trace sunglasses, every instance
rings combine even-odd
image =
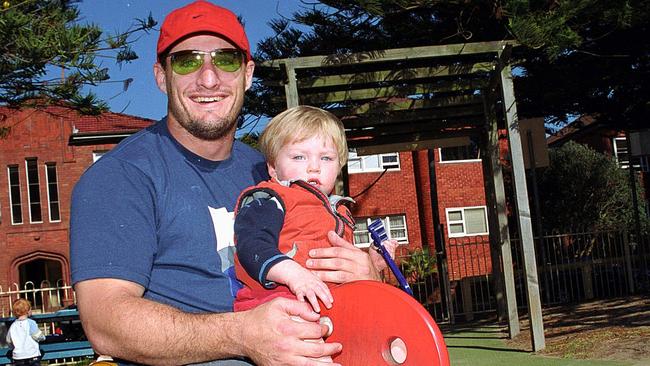
[[[204,63],[205,55],[210,55],[212,64],[220,70],[227,72],[235,72],[239,70],[243,62],[244,56],[243,51],[236,49],[216,49],[212,51],[186,50],[171,53],[170,56],[172,70],[179,75],[186,75],[194,72],[200,69]]]

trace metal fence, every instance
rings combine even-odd
[[[648,269],[648,260],[650,236],[644,235],[637,238],[626,230],[613,230],[611,231],[586,232],[546,235],[535,239],[536,256],[541,300],[543,306],[582,302],[594,299],[619,297],[639,293],[647,293],[650,276]],[[520,241],[515,239],[512,246],[518,302],[525,305],[523,262]]]
[[[582,302],[600,298],[611,298],[641,293],[650,293],[650,234],[636,237],[625,230],[586,232],[546,235],[535,239],[536,257],[541,299],[544,306]],[[483,236],[446,239],[445,249],[436,254],[436,271],[427,278],[412,282],[415,296],[430,312],[437,322],[453,322],[457,320],[470,320],[477,316],[496,313],[496,300],[488,238]],[[526,303],[524,267],[520,240],[515,238],[511,242],[517,301],[519,307],[524,308]],[[409,253],[403,252],[397,256],[401,262],[409,261]]]
[[[9,288],[5,289],[0,286],[0,311],[1,317],[9,317],[11,314],[13,302],[20,298],[28,299],[32,305],[34,313],[45,313],[54,312],[76,303],[76,299],[75,294],[71,286],[67,284],[62,280],[58,280],[53,286],[47,281],[42,281],[38,287],[31,281],[27,282],[20,288],[18,284],[14,283]]]

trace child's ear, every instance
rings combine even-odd
[[[267,162],[267,169],[269,174],[271,178],[273,178],[277,179],[277,173],[275,168],[271,163]]]

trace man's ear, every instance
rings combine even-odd
[[[253,76],[255,66],[254,62],[251,60],[247,62],[245,70],[246,82],[246,86],[245,90],[250,90],[248,89],[252,86]]]
[[[158,62],[156,63],[155,63],[153,68],[155,80],[158,87],[163,93],[167,94],[166,79],[166,75],[164,67]]]

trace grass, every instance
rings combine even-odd
[[[503,332],[501,328],[496,326],[484,326],[471,329],[465,329],[457,331],[445,331],[444,334],[450,357],[451,366],[571,366],[633,366],[634,362],[590,360],[582,360],[566,358],[556,358],[538,355],[525,351],[514,349],[506,345],[507,334]]]

